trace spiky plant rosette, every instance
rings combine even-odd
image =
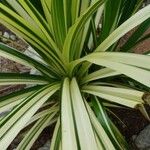
[[[123,1],[123,0],[25,0],[2,0],[0,3],[0,22],[10,29],[31,46],[38,54],[39,59],[32,58],[0,42],[0,56],[14,61],[31,68],[38,70],[41,74],[13,73],[0,73],[0,85],[6,85],[27,84],[32,86],[10,94],[6,96],[0,97],[0,112],[10,111],[7,115],[1,116],[0,123],[0,149],[5,150],[22,130],[26,127],[27,131],[22,140],[18,145],[17,150],[29,150],[44,129],[49,126],[55,124],[55,128],[51,142],[51,150],[59,149],[66,150],[103,150],[128,149],[128,145],[107,114],[111,107],[120,108],[126,107],[135,108],[140,107],[144,115],[149,118],[143,106],[145,103],[149,103],[148,99],[143,99],[144,92],[149,90],[150,84],[150,56],[131,53],[135,45],[148,37],[143,35],[150,25],[150,5],[136,12],[143,1],[135,0],[133,4],[130,0]],[[122,47],[118,47],[120,38],[138,25],[137,30]]]

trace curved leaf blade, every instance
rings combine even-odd
[[[72,102],[71,100],[69,80],[67,77],[64,81],[63,86],[62,92],[61,107],[61,124],[62,140],[62,149],[64,150],[69,149],[76,150],[78,149],[77,144],[77,142],[75,132],[75,123],[73,117]]]
[[[0,149],[6,149],[12,141],[20,131],[30,119],[34,114],[49,97],[53,94],[59,89],[60,85],[56,84],[57,85],[50,85],[46,87],[43,88],[43,89],[36,92],[34,94],[27,98],[11,111],[11,113],[10,113],[0,121],[0,134],[1,132],[0,139],[1,137]]]
[[[143,22],[150,17],[150,6],[148,6],[139,11],[125,22],[121,25],[113,32],[97,47],[95,51],[105,51],[113,44],[117,41],[125,34],[129,31]]]

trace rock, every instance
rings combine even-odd
[[[50,141],[48,140],[44,145],[44,146],[39,148],[38,150],[50,150]]]
[[[145,0],[145,3],[144,1],[142,7],[145,7],[150,4],[150,0]]]
[[[137,147],[138,148],[140,149],[138,150],[150,150],[150,125],[149,125],[143,130],[142,130],[136,138],[135,140],[135,144]]]
[[[8,32],[4,32],[3,37],[7,38],[8,40],[10,36]]]
[[[5,37],[1,40],[4,42],[8,41],[8,40],[10,36],[8,32],[4,32],[3,37]]]
[[[45,63],[42,59],[40,55],[30,46],[26,49],[28,50],[25,50],[24,54],[25,54],[30,57],[43,63]]]
[[[10,35],[10,39],[14,41],[16,41],[16,39],[17,39],[15,35],[11,34],[13,35]]]
[[[3,111],[5,112],[0,112],[0,118],[3,117],[9,113],[11,111]]]
[[[102,24],[99,24],[99,28],[101,29],[102,28]]]
[[[43,63],[44,63],[44,62],[36,51],[30,46],[26,49],[28,50],[25,50],[24,54],[34,59]],[[37,69],[31,69],[30,74],[38,75],[42,75],[41,74]]]

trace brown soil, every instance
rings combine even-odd
[[[137,135],[142,129],[149,124],[149,121],[145,118],[143,116],[140,112],[139,110],[127,108],[128,109],[117,109],[113,108],[112,111],[121,121],[118,120],[114,115],[110,114],[110,116],[115,124],[120,130],[121,132],[125,137],[128,142],[130,142],[131,139],[133,135]],[[147,111],[150,112],[150,109]]]
[[[133,51],[136,53],[142,54],[143,52],[150,51],[150,39],[148,39],[138,44],[134,47]],[[134,28],[133,30],[132,30],[125,35],[124,34],[123,39],[122,37],[119,44],[119,48],[120,47],[125,43],[135,30]],[[144,35],[150,34],[150,29],[148,29],[145,33]]]

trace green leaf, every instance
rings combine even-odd
[[[103,18],[102,27],[100,35],[100,40],[101,42],[105,40],[112,32],[113,31],[115,30],[118,25],[120,16],[120,12],[122,1],[123,0],[117,0],[113,1],[111,0],[107,0],[105,4],[104,14]]]
[[[91,58],[94,57],[98,59],[99,57],[99,61],[101,59],[105,59],[109,61],[109,60],[114,62],[130,65],[146,69],[150,70],[150,56],[143,55],[131,53],[114,52],[113,52],[102,52],[98,53],[93,53],[88,56],[88,55],[85,57],[90,57],[91,55]],[[127,60],[129,61],[126,61]]]
[[[53,30],[52,22],[51,13],[51,0],[42,0],[41,3],[43,7],[44,14],[45,14],[48,25],[50,29],[49,28],[51,35],[52,33],[52,35],[54,38],[53,33],[54,35]]]
[[[145,31],[149,29],[150,25],[150,18],[149,18],[141,24],[127,41],[121,48],[120,51],[130,51],[130,50],[134,45],[135,47],[135,43],[136,44],[139,39],[140,41],[140,39],[145,32]]]
[[[74,117],[77,130],[77,134],[79,139],[80,147],[81,149],[92,150],[90,149],[97,150],[98,150],[96,141],[94,133],[90,120],[89,116],[87,111],[82,97],[77,82],[75,78],[73,78],[70,85],[70,89],[72,100],[72,102]]]
[[[113,76],[120,75],[120,73],[111,69],[107,68],[103,68],[105,69],[101,69],[97,71],[91,73],[87,75],[81,79],[81,83],[79,84],[84,84],[94,80],[100,79]]]
[[[57,113],[52,113],[51,115],[51,113],[47,115],[38,120],[35,124],[29,131],[25,136],[21,142],[17,147],[17,150],[19,150],[30,149],[36,140],[44,129],[49,123],[55,115]]]
[[[119,104],[133,108],[135,108],[138,104],[142,104],[145,102],[142,99],[142,97],[144,93],[142,92],[130,89],[118,88],[111,87],[107,86],[95,86],[89,85],[84,87],[83,88],[83,92],[84,92],[101,97],[102,98],[111,102],[117,103]]]
[[[122,2],[122,13],[119,24],[121,24],[129,18],[135,13],[136,13],[137,9],[138,11],[141,6],[144,0],[135,0],[129,1],[131,0],[126,0]]]
[[[72,1],[68,0],[63,0],[63,4],[64,14],[65,21],[65,25],[67,29],[67,33],[68,31],[68,30],[72,24],[71,13],[71,11]]]
[[[65,59],[66,57],[66,62],[70,62],[68,61],[73,60],[73,56],[72,56],[77,50],[74,48],[77,43],[75,43],[79,40],[77,40],[80,33],[83,27],[87,22],[93,13],[103,4],[104,0],[97,1],[97,0],[96,1],[96,2],[91,5],[76,21],[76,23],[70,28],[68,33],[66,37],[63,49],[63,55]]]
[[[53,78],[55,78],[55,76],[53,76],[53,71],[52,73],[50,69],[49,71],[49,68],[45,66],[45,65],[38,61],[33,59],[30,57],[24,54],[23,54],[17,50],[6,45],[2,43],[0,43],[0,56],[1,56],[14,61],[19,63],[28,67],[32,68],[36,69],[35,68],[40,71],[44,74]]]
[[[72,2],[71,7],[72,5],[71,10],[72,20],[72,24],[74,24],[75,23],[77,18],[78,18],[79,14],[80,6],[80,0],[72,0]]]
[[[51,11],[52,21],[54,33],[55,39],[55,41],[60,50],[62,51],[62,50],[64,43],[67,32],[67,28],[65,22],[64,10],[63,5],[63,1],[57,0],[52,0],[51,3]]]
[[[36,92],[30,96],[28,97],[23,101],[16,107],[5,117],[0,121],[0,134],[1,132],[0,139],[1,137],[0,149],[6,149],[13,140],[17,135],[24,127],[25,125],[35,113],[42,105],[45,101],[59,89],[60,85],[59,84],[55,84],[53,85],[49,85]]]
[[[50,83],[50,81],[42,76],[38,75],[32,75],[25,73],[27,74],[23,73],[25,74],[13,73],[0,73],[0,85],[8,85],[23,84],[38,84],[36,85],[40,84],[38,85],[42,84],[41,85]]]
[[[58,49],[54,41],[53,40],[49,31],[49,28],[47,23],[44,18],[29,0],[24,1],[20,0],[19,0],[20,4],[28,13],[29,15],[30,13],[30,17],[34,20],[35,23],[40,29],[43,33],[45,37],[49,43],[53,51],[54,49],[55,51],[55,52],[59,53]]]
[[[70,86],[69,79],[67,78],[64,80],[62,92],[61,107],[61,125],[62,141],[62,149],[64,150],[69,149],[76,150],[78,149],[77,144],[75,132],[75,125],[73,117],[74,115],[73,116],[72,103],[70,93]]]
[[[76,60],[76,64],[83,61],[84,60],[86,60],[92,63],[102,66],[107,67],[111,69],[121,73],[143,84],[149,87],[150,87],[150,72],[146,69],[150,69],[150,61],[149,56],[136,54],[119,53],[103,52],[105,53],[99,52],[101,53],[94,53],[89,55],[84,58],[77,61]],[[104,57],[107,55],[109,57]],[[143,78],[140,77],[142,76]],[[129,61],[126,61],[127,60]],[[74,64],[75,66],[75,63]]]
[[[92,107],[94,112],[95,112],[97,118],[100,123],[103,127],[105,131],[109,137],[116,149],[120,149],[120,150],[124,149],[128,149],[127,142],[126,144],[125,140],[121,134],[113,124],[111,120],[109,118],[106,112],[105,108],[102,103],[101,101],[100,103],[96,97],[92,100],[93,107]],[[116,129],[114,129],[115,127]]]
[[[37,27],[34,21],[30,16],[22,7],[19,3],[18,1],[8,0],[6,0],[8,4],[12,6],[15,11],[27,21],[29,22],[37,28]]]
[[[83,0],[81,1],[80,14],[84,13],[84,12],[88,7],[90,3],[90,0]]]
[[[116,149],[113,144],[111,140],[110,139],[102,126],[97,119],[95,115],[91,109],[87,102],[85,102],[87,110],[89,114],[91,121],[92,124],[97,136],[97,141],[99,148],[99,149],[103,149],[114,150]]]
[[[59,50],[56,46],[56,45],[49,35],[45,35],[45,32],[43,35],[43,31],[41,31],[38,27],[38,29],[36,28],[19,15],[13,11],[8,7],[7,7],[1,3],[0,4],[0,9],[3,13],[0,15],[0,19],[2,23],[17,34],[23,38],[34,47],[36,47],[36,49],[35,49],[44,60],[49,63],[52,61],[56,66],[60,66],[57,68],[62,71],[64,67],[63,68],[62,58],[61,54]],[[29,8],[30,12],[31,12],[30,8],[25,4],[25,0],[20,3],[23,4],[23,8],[28,10]],[[35,17],[34,19],[36,19]],[[45,30],[44,28],[43,30]]]
[[[116,42],[125,34],[129,31],[143,22],[150,17],[150,6],[147,6],[139,11],[125,22],[121,25],[114,31],[99,45],[95,51],[106,51],[110,46]]]
[[[60,148],[61,135],[60,124],[60,116],[57,120],[57,123],[56,123],[53,135],[50,149],[53,150],[59,150]]]
[[[34,122],[47,115],[51,113],[51,114],[54,113],[58,113],[59,109],[57,102],[56,104],[54,104],[51,106],[45,109],[43,104],[42,107],[39,109],[43,109],[43,110],[35,114],[28,122],[25,126],[26,127],[30,125]],[[47,104],[51,105],[52,102],[51,101]],[[53,121],[56,121],[56,119],[53,119]]]
[[[35,92],[35,91],[40,89],[41,87],[42,89],[42,86],[38,86],[40,85],[29,88],[23,89],[16,92],[14,92],[10,94],[0,97],[0,113],[8,110],[11,108],[12,108],[20,103],[27,97]]]

